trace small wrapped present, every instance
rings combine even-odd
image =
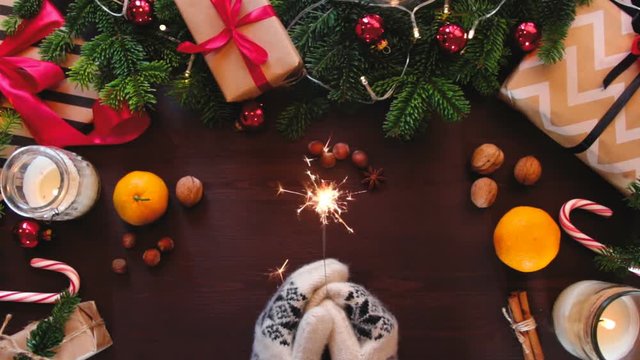
[[[268,0],[175,0],[176,4],[197,44],[187,42],[180,44],[177,50],[188,53],[203,53],[207,63],[227,101],[236,102],[254,98],[270,88],[279,86],[300,73],[303,63],[285,28],[277,17]]]
[[[622,192],[627,193],[629,184],[640,175],[640,93],[635,91],[640,83],[638,62],[627,60],[639,49],[631,48],[637,35],[632,27],[632,19],[623,7],[618,7],[608,0],[593,0],[591,5],[580,7],[565,42],[565,55],[562,61],[552,65],[544,65],[534,53],[528,55],[503,85],[502,94],[513,106],[521,111],[539,128],[561,145],[576,153],[579,158]]]
[[[22,117],[24,126],[14,134],[21,137],[32,138],[39,144],[63,147],[82,145],[102,145],[123,143],[134,139],[145,131],[150,123],[149,116],[145,112],[133,113],[125,107],[117,111],[97,101],[98,95],[95,91],[80,88],[66,79],[65,71],[78,60],[82,41],[78,39],[74,48],[61,66],[40,60],[37,44],[47,35],[64,24],[64,18],[49,0],[44,0],[40,12],[32,19],[23,20],[17,33],[11,36],[5,36],[0,43],[0,92],[3,96],[1,107],[6,108],[14,108]],[[0,21],[12,13],[13,0],[0,0]],[[7,149],[0,156],[7,157],[15,147]],[[20,140],[16,143],[27,144],[31,141]]]
[[[54,349],[56,353],[55,360],[69,360],[86,359],[98,353],[112,345],[112,340],[100,315],[94,301],[80,303],[65,325],[65,337],[62,343],[58,348]],[[31,331],[39,324],[37,322],[29,325],[19,332],[11,336],[0,336],[0,360],[13,360],[15,355],[21,354],[25,354],[35,359],[41,359],[41,357],[31,354],[27,349],[26,342]]]

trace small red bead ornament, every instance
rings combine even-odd
[[[538,48],[540,42],[541,34],[535,22],[523,22],[517,27],[514,35],[517,42],[520,47],[523,51],[528,52],[532,51]]]
[[[436,39],[440,47],[445,51],[451,54],[456,54],[463,50],[466,45],[467,41],[467,34],[465,30],[459,25],[451,23],[448,23],[441,26],[438,30],[436,35]]]
[[[147,25],[153,21],[153,0],[133,0],[128,4],[126,12],[127,19],[137,25]]]
[[[240,118],[236,123],[236,127],[238,130],[251,131],[255,131],[261,129],[264,125],[265,122],[264,115],[263,105],[255,101],[250,101],[243,104]]]
[[[40,227],[39,223],[34,220],[27,219],[21,221],[17,223],[13,229],[13,233],[16,239],[22,247],[29,248],[33,248],[37,246],[39,242]]]
[[[362,40],[368,44],[374,44],[380,41],[384,32],[384,21],[380,15],[374,14],[367,14],[358,20],[355,29],[356,35]]]

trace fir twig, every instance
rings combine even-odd
[[[294,102],[285,108],[280,114],[276,122],[276,128],[289,139],[292,140],[296,139],[302,136],[304,132],[311,122],[324,115],[327,110],[328,110],[329,104],[327,100],[323,98],[316,98],[312,100],[306,100]]]
[[[633,244],[629,245],[621,246],[610,246],[600,254],[596,256],[596,262],[599,268],[604,271],[613,272],[620,274],[626,274],[629,268],[636,268],[640,267],[640,246]]]
[[[60,297],[53,309],[50,317],[39,322],[35,329],[31,331],[27,340],[27,348],[34,354],[45,357],[52,357],[55,355],[54,348],[61,344],[65,336],[64,331],[65,324],[73,313],[80,302],[80,298],[65,291]]]
[[[640,210],[640,178],[629,185],[629,189],[631,193],[626,199],[627,205],[630,207],[635,209]]]
[[[13,133],[19,129],[22,125],[22,120],[19,114],[15,110],[11,109],[5,109],[0,112],[0,118],[2,119],[2,123],[0,125],[0,153],[4,151],[10,144],[13,137]]]

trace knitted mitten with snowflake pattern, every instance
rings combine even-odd
[[[347,281],[349,274],[347,266],[333,259],[326,259],[326,279],[325,275],[325,265],[322,260],[306,265],[291,274],[272,298],[256,323],[252,360],[283,360],[296,359],[315,360],[320,359],[333,327],[333,318],[326,305],[309,308],[307,306],[309,300],[317,290],[327,283],[342,282]]]

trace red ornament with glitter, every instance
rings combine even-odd
[[[362,40],[368,44],[376,43],[380,41],[384,32],[384,21],[380,15],[374,14],[367,14],[358,20],[358,22],[355,28],[356,35]]]
[[[518,44],[523,51],[528,52],[532,51],[538,48],[540,42],[541,34],[535,22],[523,22],[517,27],[514,35]]]
[[[264,117],[263,105],[255,101],[250,101],[243,104],[242,108],[242,112],[240,118],[236,123],[236,128],[239,130],[251,131],[255,131],[259,130],[263,128],[265,122]]]
[[[451,23],[448,23],[441,26],[438,30],[436,35],[436,39],[440,47],[447,52],[451,54],[456,54],[463,50],[466,45],[467,41],[467,34],[465,30],[459,25]]]
[[[153,20],[153,0],[133,0],[128,4],[126,12],[127,19],[137,25],[145,25],[151,23]]]
[[[13,233],[16,239],[22,247],[29,248],[33,248],[37,246],[39,242],[40,227],[39,223],[34,220],[28,219],[19,222],[15,225],[13,229]]]

